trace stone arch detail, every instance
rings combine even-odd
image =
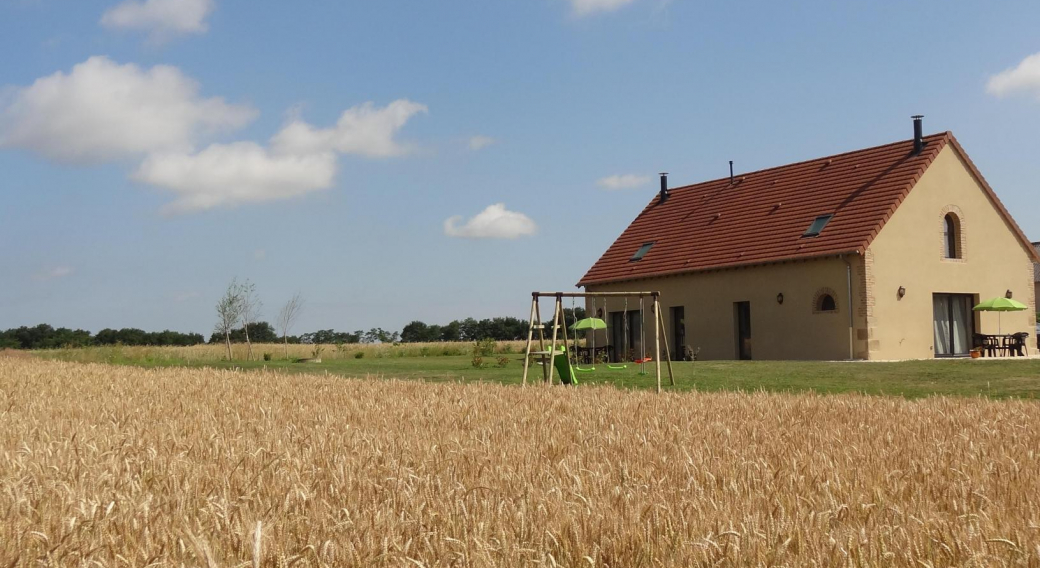
[[[824,287],[817,290],[813,297],[812,310],[814,314],[838,314],[840,306],[838,300],[838,295],[832,288]],[[827,295],[833,300],[834,306],[834,310],[823,310],[822,306],[824,299]]]

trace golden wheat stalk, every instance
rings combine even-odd
[[[934,397],[923,400],[875,397],[728,393],[659,395],[608,388],[520,388],[495,385],[430,384],[192,368],[156,369],[0,358],[0,567],[25,568],[43,565],[156,566],[512,566],[536,564],[566,566],[1040,566],[1040,404],[1034,401]]]

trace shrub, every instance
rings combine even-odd
[[[505,368],[509,363],[509,358],[507,357],[498,357],[496,361],[497,361],[497,367],[501,368]]]
[[[483,358],[479,355],[475,355],[472,360],[471,363],[474,368],[483,368],[484,366]]]
[[[266,361],[271,361],[272,359],[272,354],[268,352],[264,352],[266,353],[263,353],[263,360]]]
[[[322,353],[323,353],[325,348],[323,346],[319,345],[315,346],[312,350],[312,357],[315,358],[320,358]]]
[[[482,357],[486,356],[490,356],[494,354],[497,346],[496,342],[492,339],[488,338],[486,339],[476,341],[473,346],[473,355]]]
[[[354,354],[354,358],[357,359],[362,359],[365,355],[364,351],[358,351]]]

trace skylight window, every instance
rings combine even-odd
[[[648,253],[652,246],[653,246],[654,242],[649,242],[643,244],[630,259],[630,261],[637,261],[641,259]]]
[[[813,237],[818,236],[834,215],[831,214],[818,216],[803,235],[803,237]]]

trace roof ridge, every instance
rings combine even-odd
[[[938,154],[948,145],[957,143],[951,131],[927,135],[924,152],[912,153],[913,140],[903,140],[744,173],[750,192],[727,193],[727,177],[679,187],[674,201],[661,202],[655,195],[577,283],[581,285],[809,258],[865,251],[909,192],[914,188]],[[803,240],[805,228],[813,216],[812,203],[821,212],[830,207],[850,214],[835,216],[825,235]],[[658,243],[639,263],[631,263],[631,254],[649,240]],[[699,197],[713,195],[718,191],[721,201],[706,207]],[[702,213],[720,207],[730,212],[710,219]],[[837,161],[837,168],[816,168],[827,161]]]
[[[930,152],[926,159],[910,179],[888,210],[875,225],[874,229],[868,234],[861,244],[860,249],[866,250],[882,230],[909,194],[925,174],[939,154],[952,141],[957,144],[951,130],[929,136],[924,138],[936,137],[942,134],[941,143],[935,152]],[[922,148],[921,154],[925,153]]]
[[[855,154],[878,150],[888,147],[901,145],[909,142],[913,142],[913,138],[857,149],[834,154],[793,162],[756,170],[739,173],[741,174],[734,173],[734,178],[764,173],[769,171],[801,165],[819,161],[838,158]],[[725,176],[691,184],[670,188],[669,191],[673,191],[695,187],[728,180],[730,176]],[[924,136],[924,140],[940,138],[945,138],[953,134],[951,131],[943,131]]]

